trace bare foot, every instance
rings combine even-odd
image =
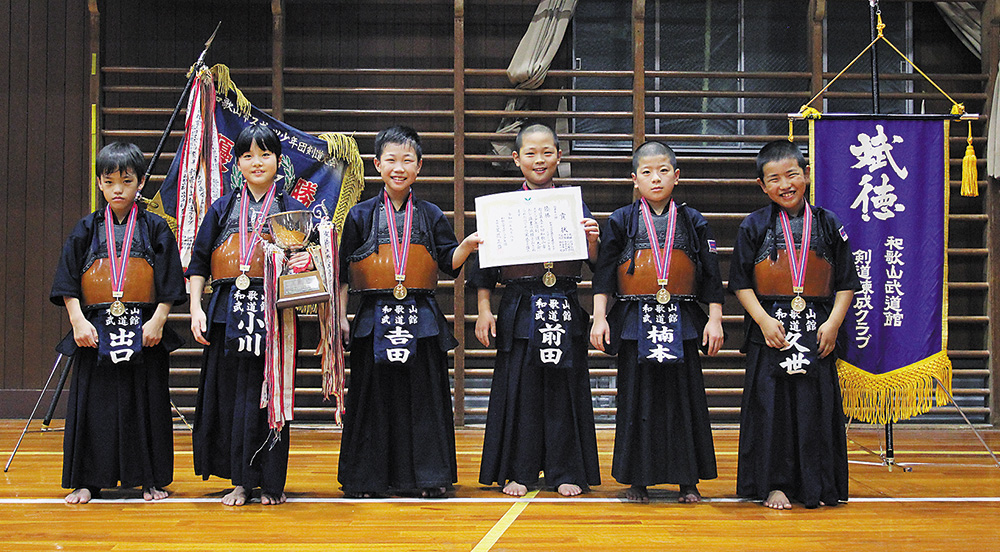
[[[558,486],[557,490],[561,495],[569,497],[579,495],[583,492],[581,488],[577,485],[570,483],[563,483]]]
[[[88,488],[82,487],[74,490],[65,497],[65,501],[70,504],[84,504],[89,502],[92,498],[92,493]]]
[[[634,502],[649,503],[649,497],[646,486],[637,485],[633,485],[625,491],[626,498],[630,501]]]
[[[511,480],[503,488],[502,492],[511,496],[518,497],[524,496],[527,492],[527,487],[518,483],[515,481]]]
[[[222,500],[222,504],[228,506],[241,506],[245,504],[247,499],[247,494],[245,488],[242,486],[236,486],[232,491],[224,496]]]
[[[261,504],[266,506],[269,505],[277,505],[285,503],[287,499],[286,493],[282,493],[277,497],[273,494],[261,491]]]
[[[701,500],[701,496],[696,486],[697,485],[680,485],[680,495],[678,499],[678,503],[685,503],[690,504],[699,503]]]
[[[166,498],[169,496],[169,492],[164,489],[157,488],[151,486],[143,489],[143,496],[144,500],[148,501],[155,500],[161,500]]]
[[[444,498],[447,491],[446,487],[430,487],[428,488],[424,488],[420,494],[421,498],[434,499]]]
[[[766,507],[779,510],[790,509],[792,508],[792,504],[783,491],[777,490],[772,490],[769,494],[767,499],[763,503]]]

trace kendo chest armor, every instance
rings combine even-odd
[[[796,295],[792,289],[792,279],[787,250],[778,248],[776,260],[772,260],[769,255],[755,265],[754,272],[755,288],[759,297],[790,297]],[[833,296],[833,267],[827,260],[810,248],[807,255],[807,262],[803,296],[810,298],[828,298]]]
[[[232,234],[213,250],[211,257],[211,273],[214,280],[237,278],[242,272],[240,268],[240,237],[238,232]],[[264,278],[264,260],[262,243],[258,243],[251,254],[250,263],[250,268],[247,272],[248,276],[254,278]],[[266,241],[271,241],[271,235],[266,233],[261,235]]]
[[[123,284],[123,295],[120,300],[124,303],[139,303],[152,304],[156,302],[155,282],[153,276],[153,268],[144,257],[130,257]],[[88,306],[114,302],[116,299],[112,295],[112,284],[111,263],[108,257],[96,259],[81,277],[81,281],[83,296],[83,305]]]
[[[349,268],[352,291],[391,291],[396,285],[392,246],[386,243],[379,245],[377,249],[363,259],[350,263]],[[437,286],[438,267],[425,245],[410,243],[406,266],[406,277],[402,284],[409,290],[420,290],[433,291]]]
[[[503,266],[500,270],[500,277],[501,281],[505,282],[530,279],[535,280],[541,279],[546,272],[550,271],[556,276],[561,279],[566,279],[576,281],[580,279],[582,264],[582,260],[575,260],[571,261],[562,261],[554,262],[551,269],[546,268],[543,263],[537,263]]]
[[[652,249],[637,249],[634,256],[626,260],[618,266],[617,277],[619,296],[655,295],[660,289],[654,256]],[[694,263],[684,250],[674,248],[671,253],[668,284],[665,286],[672,296],[694,296],[696,292],[696,283],[695,278],[696,268]],[[629,274],[630,265],[635,267]]]

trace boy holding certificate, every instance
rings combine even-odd
[[[469,254],[479,246],[478,234],[471,234],[460,245],[444,213],[434,204],[415,197],[412,188],[423,162],[419,135],[410,127],[396,126],[377,133],[374,165],[385,185],[375,197],[355,205],[347,215],[341,241],[342,304],[347,305],[348,290],[361,295],[361,302],[350,328],[344,311],[341,322],[345,336],[350,331],[351,371],[343,429],[338,477],[347,498],[369,498],[394,493],[414,494],[423,498],[441,498],[458,478],[447,352],[458,344],[434,296],[439,270],[456,277]]]
[[[617,356],[618,383],[616,429],[612,474],[617,481],[631,486],[625,493],[630,501],[649,502],[648,485],[678,484],[680,503],[696,503],[702,500],[696,485],[700,480],[717,478],[717,472],[704,383],[698,349],[699,343],[710,356],[718,352],[723,342],[722,319],[723,288],[714,238],[705,218],[694,208],[674,202],[672,194],[679,177],[674,151],[660,142],[647,142],[634,151],[632,179],[641,199],[614,212],[607,223],[594,276],[594,319],[590,342],[598,349]],[[708,318],[697,304],[697,300],[709,306]],[[606,310],[612,293],[616,299],[610,313]]]
[[[574,496],[600,481],[587,355],[586,325],[589,317],[579,304],[576,289],[583,261],[562,261],[490,268],[470,268],[467,285],[477,289],[478,316],[475,336],[487,347],[491,336],[497,339],[497,355],[492,381],[479,483],[487,485],[497,482],[508,496],[524,496],[529,485],[536,485],[543,470],[547,485],[565,496]],[[513,160],[524,176],[523,190],[551,188],[561,154],[556,133],[542,124],[525,127],[517,135]],[[600,227],[584,204],[582,224],[588,240],[588,264],[597,260]],[[496,318],[491,311],[491,292],[499,281],[506,286]]]
[[[79,221],[64,245],[50,296],[52,302],[66,307],[73,330],[57,347],[58,352],[73,356],[74,367],[68,403],[64,444],[63,487],[75,489],[64,498],[69,503],[86,503],[99,496],[101,488],[141,486],[144,500],[158,500],[168,497],[165,488],[173,479],[173,432],[168,383],[169,351],[180,347],[184,341],[165,324],[172,305],[181,304],[187,299],[176,241],[166,221],[136,204],[147,165],[140,149],[133,144],[117,142],[102,148],[94,162],[98,184],[107,205]]]
[[[811,509],[823,504],[833,506],[848,499],[848,470],[844,418],[835,360],[838,335],[856,289],[860,287],[847,235],[834,212],[808,204],[804,195],[809,184],[809,167],[797,146],[783,139],[764,145],[757,157],[758,182],[772,204],[748,215],[739,229],[731,263],[729,286],[746,310],[746,368],[742,407],[737,482],[737,493],[774,509],[790,509],[792,499]]]

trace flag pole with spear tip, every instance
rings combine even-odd
[[[191,85],[199,70],[204,64],[204,60],[221,25],[221,20],[210,37],[206,42],[203,50],[194,64],[190,68],[187,82],[155,149],[144,176],[142,182],[146,184],[161,153],[178,114],[184,102]],[[149,201],[148,197],[141,196],[141,200],[145,202]]]

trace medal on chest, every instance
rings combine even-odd
[[[640,199],[640,207],[649,239],[657,275],[657,283],[660,287],[655,296],[656,302],[662,305],[667,305],[672,299],[667,287],[669,280],[670,263],[675,236],[677,212],[675,202],[671,199],[669,203],[667,228],[664,247],[660,250],[658,237],[650,208],[644,197]]]
[[[789,218],[785,211],[781,210],[779,216],[785,241],[792,282],[792,289],[795,296],[790,303],[790,308],[797,313],[803,312],[807,308],[807,303],[803,297],[806,268],[808,261],[808,254],[811,238],[812,214],[810,207],[807,202],[804,206],[803,226],[801,244],[801,249],[797,252]]]
[[[401,241],[398,235],[395,214],[395,210],[387,192],[383,191],[383,202],[389,234],[389,240],[392,250],[394,271],[396,284],[392,292],[394,298],[401,301],[407,297],[408,291],[404,284],[406,276],[406,268],[412,233],[413,208],[412,191],[404,203],[405,209]]]
[[[245,186],[242,191],[240,207],[239,227],[240,249],[239,267],[241,274],[236,278],[234,285],[238,290],[245,291],[250,287],[251,281],[247,273],[251,268],[251,260],[254,249],[262,241],[261,231],[266,216],[269,212],[275,196],[276,185],[272,184],[262,203],[262,211],[259,213],[252,232],[249,229],[249,201],[250,189]]]
[[[552,262],[546,262],[542,264],[546,271],[542,277],[542,282],[544,286],[549,287],[553,287],[557,282],[557,277],[551,270],[555,264]]]
[[[109,308],[110,314],[115,317],[120,317],[126,313],[126,307],[122,301],[125,276],[129,262],[132,243],[137,216],[137,205],[133,203],[126,225],[122,246],[121,258],[118,256],[113,221],[114,214],[109,204],[105,210],[105,229],[109,259],[111,267],[112,283],[112,296],[114,300]]]

